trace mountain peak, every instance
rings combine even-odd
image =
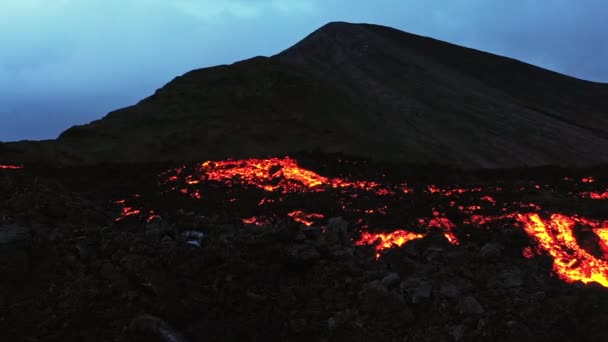
[[[306,150],[343,153],[354,156],[396,162],[449,164],[466,168],[588,164],[608,161],[608,85],[580,80],[515,60],[378,25],[330,21],[291,47],[270,58],[254,58],[229,65],[195,70],[174,79],[154,94],[133,106],[118,110],[100,120],[67,130],[56,142],[22,147],[28,151],[38,150],[42,155],[87,162],[136,160],[147,161],[217,159],[289,154]]]

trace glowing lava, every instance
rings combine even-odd
[[[243,218],[242,221],[245,224],[254,225],[259,227],[264,226],[270,225],[271,221],[267,219],[262,217],[253,216],[248,218]]]
[[[410,241],[422,238],[426,235],[423,234],[415,233],[403,230],[397,230],[389,233],[376,233],[362,232],[361,237],[355,244],[359,246],[368,245],[374,245],[376,253],[375,255],[378,260],[380,257],[380,251],[397,246],[399,247]]]
[[[518,214],[517,218],[523,225],[525,230],[539,245],[544,250],[554,258],[553,268],[560,278],[566,281],[571,282],[580,281],[584,283],[596,282],[608,288],[608,263],[604,260],[597,258],[586,251],[579,246],[574,234],[574,228],[576,224],[588,220],[583,220],[559,214],[552,214],[549,220],[544,220],[536,213]],[[604,237],[600,236],[605,244]]]
[[[310,226],[314,224],[316,220],[324,219],[324,215],[320,214],[313,213],[307,214],[300,210],[296,210],[296,211],[291,212],[287,215],[290,217],[295,221],[303,224],[307,226]]]
[[[188,175],[185,179],[186,185],[195,185],[202,181],[214,181],[222,183],[228,186],[233,186],[237,184],[256,187],[269,192],[279,191],[284,194],[299,192],[314,192],[325,191],[329,188],[340,189],[356,189],[375,192],[379,195],[385,195],[394,194],[394,190],[381,186],[378,182],[368,181],[351,181],[340,178],[330,178],[322,176],[312,171],[300,167],[295,160],[289,157],[282,158],[255,159],[217,161],[207,161],[197,166],[195,175]],[[186,167],[167,171],[165,174],[173,174],[167,178],[167,182],[178,182]],[[187,193],[188,189],[182,188],[182,190]],[[407,189],[400,189],[406,192]]]
[[[608,199],[608,191],[602,193],[594,192],[587,193],[588,197],[592,199],[600,200],[604,200]]]
[[[140,216],[145,212],[141,209],[137,209],[133,207],[126,204],[126,200],[122,199],[123,200],[118,200],[113,203],[121,205],[121,212],[119,216],[115,218],[115,222],[120,222],[124,220],[124,219],[128,217]],[[153,211],[150,210],[146,212],[146,217],[145,221],[148,223],[160,218],[160,216]],[[134,195],[134,197],[139,197],[139,195]]]
[[[344,215],[356,223],[355,228],[360,237],[354,244],[360,246],[373,244],[376,258],[380,257],[382,251],[424,237],[429,231],[440,230],[449,242],[455,245],[467,237],[456,234],[461,225],[489,229],[497,227],[494,223],[503,220],[498,226],[507,229],[519,229],[520,225],[537,245],[520,247],[523,257],[530,259],[544,251],[554,258],[553,269],[560,278],[569,282],[580,281],[584,283],[596,282],[608,288],[608,224],[576,216],[554,214],[548,219],[541,218],[542,208],[540,204],[514,200],[522,193],[545,194],[565,190],[551,185],[532,181],[475,186],[445,186],[422,184],[418,187],[411,188],[405,183],[397,184],[381,181],[354,180],[340,177],[327,177],[302,167],[291,157],[280,158],[210,161],[172,169],[161,174],[162,184],[172,191],[196,201],[208,199],[203,188],[211,182],[219,183],[230,191],[234,188],[240,191],[254,188],[266,192],[265,196],[254,199],[257,208],[272,211],[276,208],[285,214],[283,203],[289,203],[289,198],[309,194],[331,199],[326,211],[315,202],[315,213],[308,213],[306,208],[286,213],[287,217],[306,226],[317,224],[331,215]],[[562,177],[560,185],[566,188],[572,196],[596,199],[608,199],[608,192],[591,192],[589,188],[598,186],[601,181],[589,176],[584,178],[576,177]],[[402,230],[376,233],[374,220],[378,218],[396,220],[388,224],[400,227],[413,223],[419,233]],[[242,218],[243,223],[260,227],[272,224],[278,212],[264,212],[260,215]],[[420,200],[423,212],[432,211],[431,217],[413,217],[394,212],[394,203],[401,210],[410,210],[402,204],[415,204]],[[135,215],[147,215],[149,221],[156,213],[122,202],[121,215],[116,221]],[[592,233],[598,238],[586,244],[576,241],[579,225],[585,226],[585,237]],[[242,204],[236,190],[225,199],[228,208]],[[595,256],[580,245],[586,246],[595,243],[593,253],[597,255],[604,251],[604,257]],[[380,226],[385,226],[385,221],[378,221]],[[407,217],[407,223],[402,221],[403,216]],[[581,186],[588,192],[580,192]]]

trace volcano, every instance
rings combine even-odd
[[[520,62],[375,25],[330,23],[280,54],[185,73],[134,106],[112,112],[101,120],[69,129],[54,141],[0,143],[0,341],[242,341],[246,340],[325,341],[600,341],[608,334],[608,176],[606,140],[608,85],[578,80]]]
[[[357,157],[370,157],[382,161],[452,165],[468,168],[491,168],[546,165],[586,165],[608,162],[608,85],[573,78],[511,59],[376,25],[333,22],[320,28],[293,46],[271,57],[257,57],[232,64],[194,70],[176,78],[135,105],[109,113],[103,118],[85,125],[70,128],[53,141],[12,143],[0,145],[0,158],[16,161],[49,161],[81,163],[133,161],[204,160],[290,154],[301,151],[339,152]]]

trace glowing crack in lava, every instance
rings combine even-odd
[[[298,192],[308,192],[325,191],[329,188],[352,188],[376,192],[380,195],[392,194],[393,190],[383,187],[379,183],[371,181],[351,181],[340,178],[330,178],[322,176],[312,171],[300,167],[295,160],[289,157],[279,158],[235,160],[219,161],[207,161],[202,163],[197,167],[194,175],[189,175],[185,178],[187,185],[197,184],[202,181],[213,181],[220,182],[228,186],[233,186],[237,184],[252,186],[271,192],[279,191],[284,194]],[[165,174],[173,174],[167,178],[167,182],[176,182],[180,180],[185,168],[171,169]],[[187,192],[188,190],[182,188],[181,191]],[[408,189],[402,189],[405,193]]]
[[[267,226],[273,223],[268,218],[253,216],[252,217],[244,218],[243,217],[242,222],[245,224],[254,225],[260,227]]]
[[[291,157],[280,158],[209,161],[167,170],[160,175],[164,187],[194,201],[211,200],[205,193],[207,184],[218,183],[230,193],[222,209],[241,205],[237,194],[252,188],[263,190],[269,194],[253,200],[257,210],[245,210],[258,215],[239,218],[245,224],[260,227],[272,225],[280,212],[290,219],[306,226],[319,225],[328,217],[343,215],[354,223],[358,238],[354,243],[359,246],[373,245],[376,258],[380,258],[383,251],[424,237],[431,231],[439,229],[451,244],[456,245],[469,237],[459,235],[459,230],[464,226],[480,229],[522,229],[530,238],[532,246],[520,246],[522,258],[531,259],[544,252],[554,258],[553,270],[562,279],[569,282],[580,281],[584,283],[596,282],[608,288],[608,224],[572,215],[552,214],[548,220],[540,217],[547,214],[540,204],[520,200],[523,194],[544,194],[567,191],[574,198],[608,199],[608,193],[589,191],[598,187],[601,181],[592,177],[561,177],[560,189],[553,185],[529,181],[510,184],[503,182],[481,185],[454,185],[446,186],[423,184],[410,188],[409,184],[380,181],[355,180],[339,177],[326,177],[302,167]],[[328,207],[316,206],[313,213],[306,212],[312,208],[303,207],[299,210],[284,210],[290,196],[300,198],[304,193],[331,199],[335,202],[323,202]],[[119,221],[130,216],[148,216],[147,221],[154,219],[155,213],[123,201]],[[394,213],[393,203],[413,203],[417,201],[430,204],[417,217],[405,212]],[[590,252],[587,245],[576,239],[577,224],[586,226],[586,235],[593,234],[596,248],[604,252]],[[374,222],[379,217],[390,217],[390,225],[398,227],[412,225],[416,232],[401,229],[390,232],[379,230],[377,226],[387,226],[386,221]],[[408,210],[402,205],[396,205],[397,210]]]
[[[594,192],[586,193],[583,195],[587,195],[589,198],[599,200],[604,200],[608,199],[608,191],[602,193]]]
[[[317,220],[323,219],[325,215],[313,213],[307,214],[300,210],[296,210],[296,211],[291,212],[287,215],[290,217],[295,221],[303,224],[307,226],[312,226],[315,222]]]
[[[548,220],[544,220],[536,213],[529,214],[518,214],[517,218],[524,226],[525,231],[538,242],[541,247],[554,258],[553,269],[564,280],[569,282],[580,281],[584,283],[596,282],[608,288],[608,262],[594,256],[579,246],[574,235],[574,226],[578,223],[590,223],[590,221],[584,219],[580,219],[559,214],[553,214]],[[605,228],[595,228],[596,233],[604,245],[608,242],[606,239]]]
[[[115,218],[115,222],[119,222],[123,220],[127,217],[134,216],[138,216],[143,213],[143,209],[137,209],[133,207],[126,205],[126,200],[118,200],[113,203],[121,205],[121,212],[119,216]],[[161,217],[150,209],[147,214],[146,222],[151,222],[157,219]]]
[[[376,233],[362,232],[361,237],[355,244],[359,246],[370,245],[374,245],[376,253],[375,256],[377,260],[381,257],[380,251],[397,246],[399,247],[410,241],[422,238],[426,235],[422,234],[409,232],[404,230],[397,230],[390,233]]]
[[[10,170],[14,170],[21,169],[24,167],[20,165],[1,164],[0,164],[0,169]]]

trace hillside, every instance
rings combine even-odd
[[[19,161],[52,161],[72,163],[217,159],[289,154],[300,151],[340,152],[354,156],[394,162],[448,164],[468,168],[591,164],[608,162],[608,85],[576,79],[515,60],[376,25],[333,22],[320,28],[293,46],[272,57],[257,57],[232,64],[194,70],[176,78],[136,105],[115,111],[92,123],[68,129],[54,141],[0,144],[0,159]]]

